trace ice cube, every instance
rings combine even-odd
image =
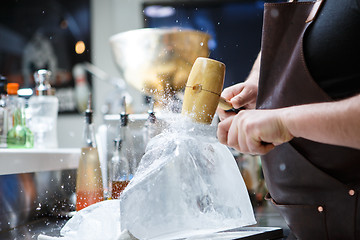
[[[187,237],[197,233],[214,232],[254,224],[255,220],[247,190],[233,156],[227,147],[219,143],[214,136],[214,127],[192,123],[185,127],[180,124],[161,134],[151,140],[145,154],[133,179],[120,197],[121,219],[122,229],[127,229],[136,237],[141,239],[158,238],[178,238]]]
[[[107,200],[90,206],[81,210],[74,215],[65,225],[61,230],[60,234],[68,239],[81,239],[94,240],[103,239],[110,240],[115,239],[120,233],[120,207],[119,200]]]
[[[109,200],[94,204],[80,211],[68,221],[61,231],[62,240],[89,239],[117,240],[121,238],[126,239],[176,239],[196,236],[251,225],[256,223],[247,190],[239,170],[233,156],[227,147],[219,143],[215,137],[216,127],[180,121],[150,141],[134,177],[121,195],[119,200]]]

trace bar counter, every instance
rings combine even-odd
[[[254,236],[237,238],[227,238],[221,237],[222,240],[227,239],[237,239],[258,240],[273,239],[284,240],[289,233],[289,230],[285,222],[278,212],[273,208],[270,203],[266,202],[261,206],[254,207],[257,224],[253,226],[232,230],[231,232],[236,231],[240,231],[263,230],[261,229],[267,230],[268,228],[272,231],[267,232],[263,234],[254,234]],[[60,230],[65,224],[69,218],[65,217],[60,218],[52,217],[44,217],[32,221],[27,224],[14,228],[8,231],[4,231],[0,232],[0,239],[13,240],[30,240],[37,239],[39,234],[58,237],[60,236]]]

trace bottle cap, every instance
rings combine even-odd
[[[151,98],[150,103],[150,109],[148,111],[148,116],[147,121],[151,123],[155,123],[156,122],[156,118],[154,110],[154,106],[155,102],[154,98]]]
[[[7,82],[7,78],[4,76],[0,75],[0,94],[5,94],[7,93],[6,88]]]
[[[17,92],[19,88],[19,84],[17,83],[8,83],[7,86],[7,91],[9,95],[17,95]]]
[[[88,106],[86,110],[85,111],[85,119],[86,123],[91,124],[92,124],[92,119],[93,121],[92,116],[93,112],[92,107],[92,95],[90,92],[88,100]]]
[[[53,93],[51,90],[50,80],[51,78],[51,71],[46,70],[44,69],[40,69],[34,73],[34,77],[36,85],[35,89],[36,91],[36,95],[40,96],[45,95],[52,95]]]
[[[114,140],[114,149],[116,150],[120,150],[121,148],[121,146],[122,140],[117,138],[115,139]]]
[[[123,109],[122,108],[122,112],[120,114],[120,126],[124,127],[128,125],[128,114],[126,112],[126,98],[127,97],[123,96],[121,104]]]

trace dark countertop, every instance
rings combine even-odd
[[[64,226],[68,219],[64,218],[60,219],[53,217],[45,217],[30,222],[30,223],[14,228],[8,231],[4,231],[0,232],[0,240],[37,240],[37,235],[44,234],[50,236],[59,236],[61,228]]]
[[[15,228],[8,231],[4,231],[0,232],[0,240],[36,240],[39,234],[43,234],[49,236],[59,236],[61,228],[62,228],[69,218],[44,217],[33,221],[29,223]],[[289,233],[289,230],[285,222],[278,212],[273,208],[270,203],[266,202],[261,206],[254,207],[255,212],[255,216],[258,223],[254,227],[280,227],[283,231],[285,237],[281,238],[274,238],[279,240],[286,239]],[[245,238],[248,239],[268,239],[265,237],[258,237],[256,238]]]
[[[283,231],[283,233],[284,237],[279,239],[286,239],[290,232],[289,228],[286,223],[285,221],[278,211],[274,208],[270,202],[265,201],[262,206],[258,206],[254,207],[255,213],[255,217],[257,221],[256,227],[257,226],[262,227],[280,227]]]

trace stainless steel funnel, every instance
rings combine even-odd
[[[207,57],[209,54],[208,45],[209,35],[205,33],[193,30],[167,29],[146,28],[128,31],[111,36],[110,41],[114,58],[122,76],[126,82],[147,95],[153,96],[158,100],[166,99],[172,96],[177,92],[184,88],[192,66],[197,57]]]

